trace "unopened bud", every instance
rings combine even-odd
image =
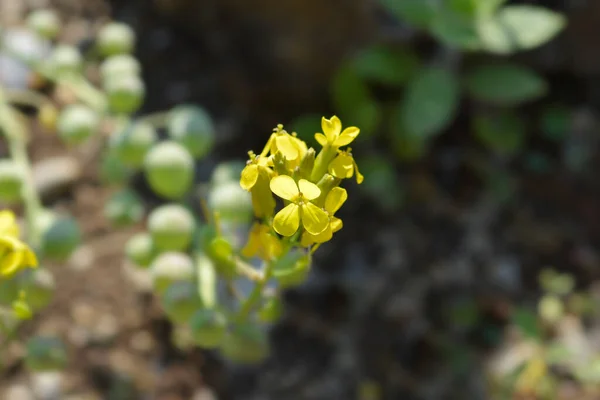
[[[316,152],[313,148],[309,148],[306,152],[300,163],[298,174],[298,177],[304,179],[310,179],[314,165],[316,156]]]
[[[323,207],[325,203],[325,200],[330,191],[335,187],[339,186],[341,179],[333,177],[333,176],[327,173],[317,182],[317,185],[321,191],[320,197],[314,200],[314,204],[319,207]]]

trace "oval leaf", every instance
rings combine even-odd
[[[516,105],[537,99],[545,95],[548,89],[546,82],[538,75],[533,71],[524,67],[508,64],[481,65],[469,73],[466,78],[466,86],[469,93],[475,99],[501,105]]]
[[[388,85],[401,85],[406,83],[413,76],[419,65],[419,59],[411,49],[405,48],[393,48],[383,45],[377,45],[371,47],[360,53],[354,61],[353,65],[359,76],[365,79],[375,82]]]

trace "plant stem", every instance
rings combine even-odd
[[[272,273],[273,263],[269,262],[264,265],[262,276],[261,279],[255,282],[255,285],[252,291],[248,297],[243,303],[241,308],[236,316],[236,321],[243,321],[250,313],[256,304],[260,300],[262,292],[266,284],[270,278]]]

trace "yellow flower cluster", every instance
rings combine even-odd
[[[309,247],[329,241],[334,233],[342,229],[342,221],[334,216],[347,199],[348,195],[345,189],[338,187],[342,179],[355,177],[359,185],[363,180],[350,149],[340,149],[354,141],[361,131],[356,127],[348,127],[342,130],[342,123],[338,117],[334,116],[330,119],[322,118],[322,133],[316,133],[315,138],[322,147],[318,154],[294,133],[288,133],[281,124],[277,126],[260,155],[249,152],[249,159],[241,174],[240,186],[251,193],[254,213],[261,222],[256,222],[251,231],[249,240],[242,252],[246,257],[257,256],[267,260],[278,257],[283,250],[278,234],[295,242],[299,240],[302,247]],[[276,202],[274,194],[283,201],[283,208],[275,214]]]
[[[37,267],[37,259],[30,247],[19,239],[19,228],[16,221],[15,215],[10,211],[3,209],[0,213],[0,279],[10,277],[20,270],[27,267]]]

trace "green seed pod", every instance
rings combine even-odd
[[[120,131],[114,133],[110,139],[110,147],[124,165],[132,167],[142,167],[145,156],[152,146],[157,142],[158,138],[156,131],[151,125],[144,122],[136,122],[127,125]]]
[[[276,322],[281,317],[283,310],[283,306],[279,298],[273,296],[266,299],[266,300],[262,306],[258,311],[258,316],[259,320],[263,322],[268,323]]]
[[[181,251],[188,248],[192,240],[196,226],[195,218],[189,210],[178,204],[166,204],[155,209],[151,212],[148,218],[148,228],[157,249],[165,251]]]
[[[146,178],[153,191],[159,195],[169,199],[173,199],[180,198],[188,192],[192,187],[194,174],[194,162],[192,156],[184,147],[177,143],[170,141],[164,141],[153,146],[148,152],[144,160],[144,170]]]
[[[126,165],[123,164],[120,158],[114,151],[110,150],[103,153],[100,163],[100,178],[102,182],[110,186],[115,186],[124,184],[129,179],[131,172]]]
[[[245,166],[245,163],[238,161],[229,161],[227,162],[223,162],[217,165],[212,174],[211,181],[211,185],[215,187],[225,183],[234,182],[239,184],[241,173]]]
[[[62,369],[66,366],[68,359],[66,347],[60,339],[53,337],[43,337],[34,337],[27,342],[26,347],[25,364],[31,371],[38,372],[52,371]]]
[[[139,76],[141,73],[141,65],[137,59],[128,54],[120,54],[109,57],[100,64],[100,73],[102,81],[104,82],[124,76]]]
[[[49,61],[51,69],[55,76],[62,76],[80,73],[83,63],[83,59],[79,51],[75,47],[67,45],[59,45],[53,50]]]
[[[128,260],[137,266],[145,268],[149,266],[156,254],[156,250],[151,235],[145,232],[137,233],[128,240],[125,246],[125,254]]]
[[[43,256],[51,260],[60,261],[64,261],[70,257],[73,252],[80,244],[82,235],[76,220],[69,216],[60,216],[48,211],[40,216],[40,220],[36,221],[39,225],[41,236],[41,244],[40,248]]]
[[[42,268],[38,268],[34,269],[28,269],[21,275],[18,276],[22,287],[26,294],[26,302],[33,311],[38,311],[44,309],[49,304],[53,297],[55,290],[55,282],[52,273],[46,269]]]
[[[166,314],[170,320],[177,324],[187,323],[191,317],[197,310],[201,308],[201,301],[199,297],[195,283],[188,281],[181,281],[179,282],[175,282],[168,286],[162,297],[162,304]]]
[[[298,178],[309,180],[314,166],[316,154],[315,150],[311,146],[307,151],[301,161],[298,172]]]
[[[130,189],[124,189],[113,194],[105,205],[104,208],[104,216],[116,227],[125,227],[138,222],[142,220],[145,210],[143,201],[136,192]]]
[[[236,275],[236,264],[233,257],[233,245],[222,236],[219,236],[212,239],[209,243],[206,249],[206,253],[214,261],[217,272],[228,279],[233,279]]]
[[[556,296],[552,295],[546,295],[541,298],[538,304],[538,312],[541,318],[548,323],[552,324],[556,323],[560,321],[564,314],[564,305],[560,298]]]
[[[143,102],[145,94],[145,86],[142,80],[137,75],[125,75],[109,79],[104,82],[104,88],[108,98],[109,105],[112,111],[121,114],[132,114],[140,108]]]
[[[215,139],[215,129],[211,117],[203,108],[189,105],[183,105],[175,108],[171,111],[168,122],[168,133],[173,140],[181,144],[191,153],[194,158],[199,159],[203,157],[211,151],[213,147]]]
[[[205,348],[216,348],[220,346],[225,336],[227,327],[227,320],[223,313],[213,309],[202,309],[195,312],[191,318],[190,325],[195,343],[199,346]]]
[[[235,325],[225,336],[221,345],[221,349],[224,355],[233,361],[246,364],[254,364],[263,361],[269,354],[269,344],[267,336],[259,327],[251,323]]]
[[[249,223],[253,217],[253,210],[251,194],[243,189],[238,182],[228,182],[215,187],[209,192],[208,201],[209,207],[213,210],[219,213],[220,217],[223,221],[227,221],[237,223]]]
[[[11,160],[5,159],[0,161],[0,203],[13,204],[21,201],[22,198],[21,193],[23,185],[23,175],[22,171],[16,163]]]
[[[39,9],[31,12],[27,18],[26,23],[27,27],[46,39],[55,39],[60,31],[61,24],[59,17],[53,10],[45,9]]]
[[[158,295],[162,295],[171,284],[178,281],[190,281],[194,279],[195,273],[193,260],[186,254],[178,252],[167,252],[158,255],[151,263],[150,268],[153,281],[153,286],[155,291]]]
[[[97,114],[90,108],[82,104],[74,104],[65,107],[59,117],[57,129],[60,137],[67,145],[76,145],[84,142],[95,132],[99,125],[99,119]]]
[[[282,288],[288,288],[298,286],[305,282],[309,275],[311,264],[309,255],[305,254],[301,251],[290,251],[280,259],[276,261],[273,267],[273,277],[276,278]]]
[[[108,56],[127,53],[131,53],[135,44],[135,34],[129,26],[123,23],[113,22],[104,26],[98,33],[97,44],[101,54]]]

